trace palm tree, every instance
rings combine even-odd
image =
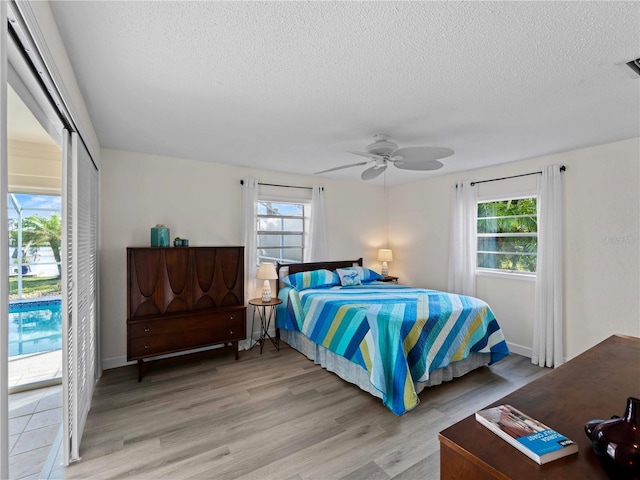
[[[536,201],[535,197],[509,200],[478,203],[478,233],[497,234],[524,234],[537,232]],[[537,238],[529,236],[501,238],[489,236],[478,240],[478,249],[493,252],[497,254],[478,254],[478,264],[484,267],[534,272],[536,271],[536,256],[523,253],[537,253]],[[501,254],[496,252],[506,252]]]
[[[61,258],[60,251],[62,232],[61,217],[55,213],[48,217],[37,214],[32,215],[23,220],[23,243],[27,245],[38,246],[50,245],[58,268],[58,277],[61,278]]]

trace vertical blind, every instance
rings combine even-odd
[[[79,446],[92,399],[96,377],[96,355],[97,333],[96,329],[97,271],[97,218],[98,214],[96,193],[98,189],[97,172],[86,149],[75,132],[72,136],[75,155],[74,193],[76,193],[75,202],[74,246],[76,270],[76,306],[73,318],[76,343],[74,350],[76,354],[75,360],[77,365],[74,381],[77,393],[78,407],[76,414],[78,422],[77,449]]]
[[[73,217],[72,206],[72,169],[73,163],[70,131],[64,129],[63,136],[62,161],[63,165],[62,186],[62,203],[63,237],[61,243],[64,247],[64,255],[61,255],[63,292],[62,297],[62,315],[63,379],[63,456],[64,464],[68,466],[71,456],[70,451],[71,443],[70,439],[73,431],[73,411],[74,385],[70,380],[73,375],[74,364],[73,359],[73,348],[74,342],[73,333],[72,310],[74,304],[73,299],[73,277],[72,232]]]
[[[66,274],[66,307],[63,311],[67,313],[65,320],[66,341],[62,344],[65,350],[66,365],[64,394],[68,404],[65,410],[64,429],[64,461],[65,465],[80,459],[79,450],[82,435],[91,403],[95,383],[97,359],[97,289],[98,173],[86,149],[76,133],[65,135],[70,138],[69,151],[64,157],[66,163],[64,170],[66,177],[64,184],[67,190],[63,195],[63,214],[67,223],[65,230],[66,236],[65,243],[67,250],[65,270]]]

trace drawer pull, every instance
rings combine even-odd
[[[230,334],[233,334],[234,332],[231,328],[230,330]]]
[[[149,344],[145,344],[144,347],[145,349],[149,349],[150,348]]]
[[[145,327],[144,330],[144,332],[149,332],[150,330],[150,328],[149,327]]]
[[[232,315],[230,315],[230,319],[233,320],[234,318],[234,316]]]

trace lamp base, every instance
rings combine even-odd
[[[386,261],[385,260],[382,264],[382,269],[381,274],[383,277],[387,277],[389,276],[388,269],[388,265]]]
[[[263,284],[262,295],[262,301],[265,302],[270,302],[272,297],[271,294],[270,282],[269,280],[265,280]]]

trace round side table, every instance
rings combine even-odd
[[[251,332],[251,340],[253,340],[254,323],[255,323],[257,313],[260,321],[261,329],[260,338],[249,348],[251,349],[260,342],[260,352],[262,355],[264,344],[268,337],[279,352],[279,339],[277,335],[275,340],[268,332],[272,320],[275,326],[276,312],[276,306],[282,303],[281,299],[276,297],[267,302],[263,302],[262,298],[257,298],[251,299],[248,303],[254,307]]]

